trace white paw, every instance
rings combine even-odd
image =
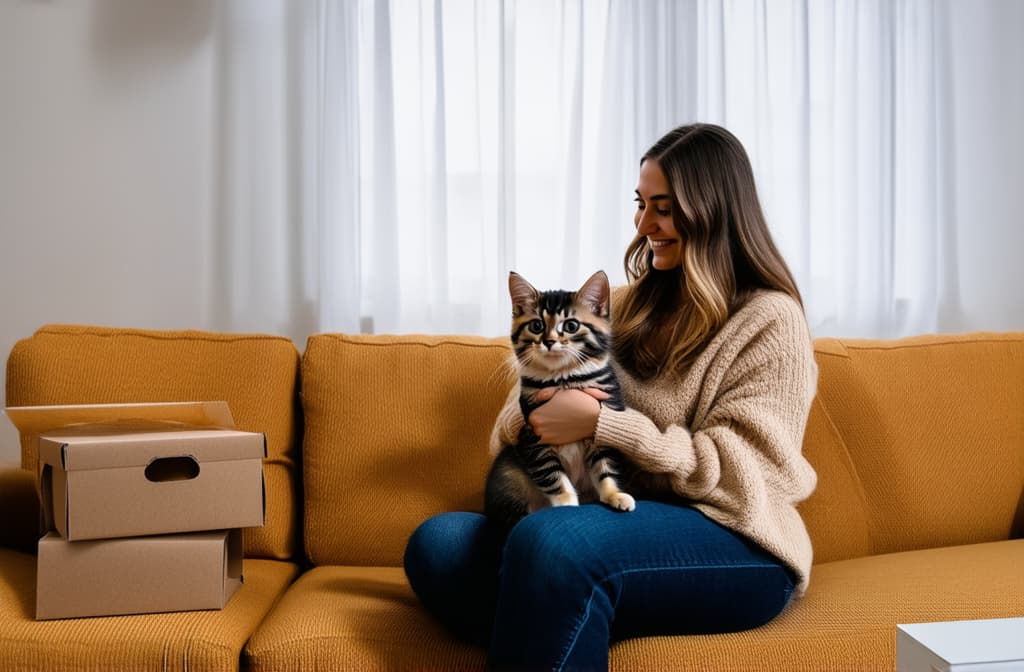
[[[633,511],[636,507],[635,499],[629,494],[622,492],[611,493],[606,499],[605,503],[614,509],[621,511]]]
[[[579,503],[577,493],[569,491],[567,492],[563,492],[549,498],[553,507],[566,506],[577,506]]]

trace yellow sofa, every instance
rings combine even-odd
[[[510,383],[502,368],[510,352],[504,338],[314,334],[301,355],[289,340],[273,336],[48,325],[15,345],[7,362],[8,405],[226,399],[240,429],[267,432],[267,526],[246,531],[245,583],[224,610],[38,622],[34,620],[36,512],[33,445],[22,442],[22,465],[0,474],[0,669],[337,670],[481,670],[485,652],[453,639],[420,608],[400,569],[405,540],[419,522],[438,511],[480,509],[487,461],[486,437]],[[814,542],[816,560],[808,593],[766,626],[737,634],[641,638],[614,643],[610,667],[615,670],[893,670],[896,623],[1022,616],[1024,606],[1024,333],[980,333],[880,341],[820,339],[815,344],[820,377],[803,448],[818,472],[818,488],[801,508]]]

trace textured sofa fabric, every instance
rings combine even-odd
[[[310,337],[304,354],[301,379],[305,432],[303,444],[305,543],[308,558],[316,565],[400,566],[408,535],[420,522],[438,511],[483,509],[483,479],[489,460],[486,448],[492,425],[512,382],[504,366],[511,352],[506,339],[378,336],[350,336],[326,334]]]
[[[34,335],[15,344],[7,363],[6,398],[8,406],[226,400],[239,430],[265,432],[267,440],[267,457],[263,465],[267,500],[265,527],[247,529],[244,534],[246,556],[289,560],[300,550],[297,545],[299,520],[297,470],[299,446],[300,416],[297,401],[299,352],[288,338],[260,335],[220,334],[195,331],[162,331],[55,325],[41,328]],[[22,466],[35,469],[35,446],[23,437]]]
[[[817,557],[808,594],[763,628],[744,633],[694,637],[650,637],[615,643],[610,654],[612,669],[803,670],[890,670],[894,667],[895,623],[1009,616],[1024,613],[1024,541],[1019,540],[1024,463],[1024,334],[978,334],[879,341],[818,340],[815,347],[821,378],[805,436],[805,452],[818,471],[818,489],[802,507]],[[485,653],[456,641],[439,628],[418,605],[400,568],[403,542],[421,520],[438,511],[481,508],[487,430],[511,382],[500,371],[510,352],[502,339],[323,335],[310,338],[303,360],[302,391],[306,430],[304,439],[306,548],[313,566],[288,591],[249,643],[246,653],[254,670],[308,669],[352,664],[354,669],[482,669]]]
[[[406,580],[402,567],[327,565],[310,569],[290,588],[250,641],[246,651],[250,666],[254,671],[295,670],[483,670],[485,661],[485,650],[454,639],[420,607]]]
[[[34,623],[34,558],[24,552],[0,550],[0,669],[74,668],[73,653],[100,670],[110,661],[160,663],[173,669],[334,670],[480,670],[485,651],[455,640],[423,611],[406,582],[400,563],[406,538],[423,519],[439,511],[481,509],[489,428],[510,386],[507,340],[459,336],[358,336],[322,333],[308,339],[298,376],[272,376],[251,361],[269,361],[260,337],[203,334],[192,332],[140,332],[63,327],[55,329],[68,359],[23,357],[54,336],[49,327],[16,347],[8,367],[8,396],[26,404],[193,398],[197,391],[183,380],[215,369],[221,387],[201,389],[205,398],[240,399],[236,420],[244,429],[272,427],[287,398],[302,411],[289,417],[290,427],[302,426],[303,489],[267,505],[303,512],[303,527],[289,531],[290,547],[306,551],[302,570],[279,560],[246,560],[246,584],[224,611]],[[804,452],[818,472],[817,490],[800,508],[814,542],[815,558],[809,591],[772,622],[753,631],[705,636],[637,638],[612,644],[612,670],[892,670],[895,662],[895,623],[1024,616],[1024,333],[979,333],[882,341],[819,339],[815,345],[820,381],[805,435]],[[171,377],[148,392],[127,367],[110,363],[125,353],[147,373]],[[295,463],[297,454],[284,448],[268,459],[268,470]],[[165,338],[178,343],[179,355],[146,350]],[[97,349],[97,330],[121,347]],[[107,388],[116,383],[134,395],[127,400]],[[206,362],[171,365],[182,356]],[[220,367],[210,361],[219,357],[234,364]],[[140,363],[152,355],[160,365]]]
[[[301,424],[298,402],[299,351],[290,340],[274,336],[225,334],[190,331],[157,331],[57,325],[45,327],[15,345],[7,361],[6,396],[9,406],[169,401],[227,400],[238,429],[266,432],[268,455],[264,463],[266,494],[266,527],[245,529],[244,583],[223,610],[45,621],[35,621],[36,559],[22,534],[2,537],[0,555],[0,670],[238,670],[244,645],[300,570],[295,560],[300,559],[298,458]],[[27,528],[38,530],[38,507],[34,485],[35,445],[22,441],[22,469],[0,475],[0,484],[15,483],[28,502],[17,506],[32,517]],[[12,488],[0,500],[15,496]]]
[[[489,431],[512,383],[508,339],[431,336],[364,336],[326,334],[311,336],[304,351],[301,377],[305,432],[303,444],[305,533],[307,556],[314,566],[291,588],[246,649],[252,669],[450,670],[483,668],[483,651],[451,639],[418,605],[400,567],[406,541],[414,528],[433,513],[449,510],[482,510]]]
[[[839,438],[837,448],[818,458],[822,466],[834,471],[843,461],[855,478],[857,496],[837,510],[836,524],[852,520],[866,523],[866,551],[873,554],[1007,539],[1022,532],[1020,510],[1024,469],[1024,346],[1020,335],[975,334],[958,336],[926,336],[890,341],[859,341],[819,340],[817,348],[820,376],[818,397],[820,406]],[[810,522],[817,554],[831,550],[819,537],[819,524]],[[818,434],[807,434],[804,446],[816,450]]]
[[[35,555],[0,549],[0,670],[90,670],[103,671],[164,670],[215,671],[238,669],[242,648],[273,605],[299,572],[297,566],[289,562],[251,558],[244,559],[245,582],[222,610],[42,621],[34,621],[36,568]]]

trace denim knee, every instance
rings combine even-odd
[[[608,582],[602,554],[587,543],[588,533],[594,533],[593,512],[575,506],[539,510],[520,521],[509,533],[502,559],[502,581],[497,618],[488,664],[494,669],[530,669],[538,666],[559,669],[606,669],[607,663],[610,624],[613,616],[617,582]]]
[[[593,575],[590,568],[583,562],[590,554],[579,554],[580,543],[587,543],[579,527],[580,516],[576,507],[562,507],[541,510],[522,519],[510,532],[506,542],[502,562],[502,571],[505,576],[516,575],[522,589],[534,581],[541,581],[546,591],[575,588],[589,595],[592,588]]]
[[[427,519],[414,530],[407,543],[403,562],[406,574],[415,591],[419,593],[421,588],[428,588],[446,580],[446,576],[458,580],[464,568],[458,557],[473,547],[473,537],[482,521],[475,514],[458,512],[443,514]]]
[[[491,524],[480,514],[461,512],[440,514],[425,521],[412,534],[407,545],[404,558],[405,573],[413,590],[426,608],[458,636],[467,641],[486,646],[489,641],[498,589],[498,566],[502,543],[502,531]]]

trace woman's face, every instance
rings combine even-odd
[[[673,216],[673,195],[667,179],[656,160],[648,159],[641,164],[636,194],[637,207],[634,220],[638,236],[645,236],[653,252],[652,266],[658,270],[669,270],[680,266],[682,262],[682,240],[675,228]]]

